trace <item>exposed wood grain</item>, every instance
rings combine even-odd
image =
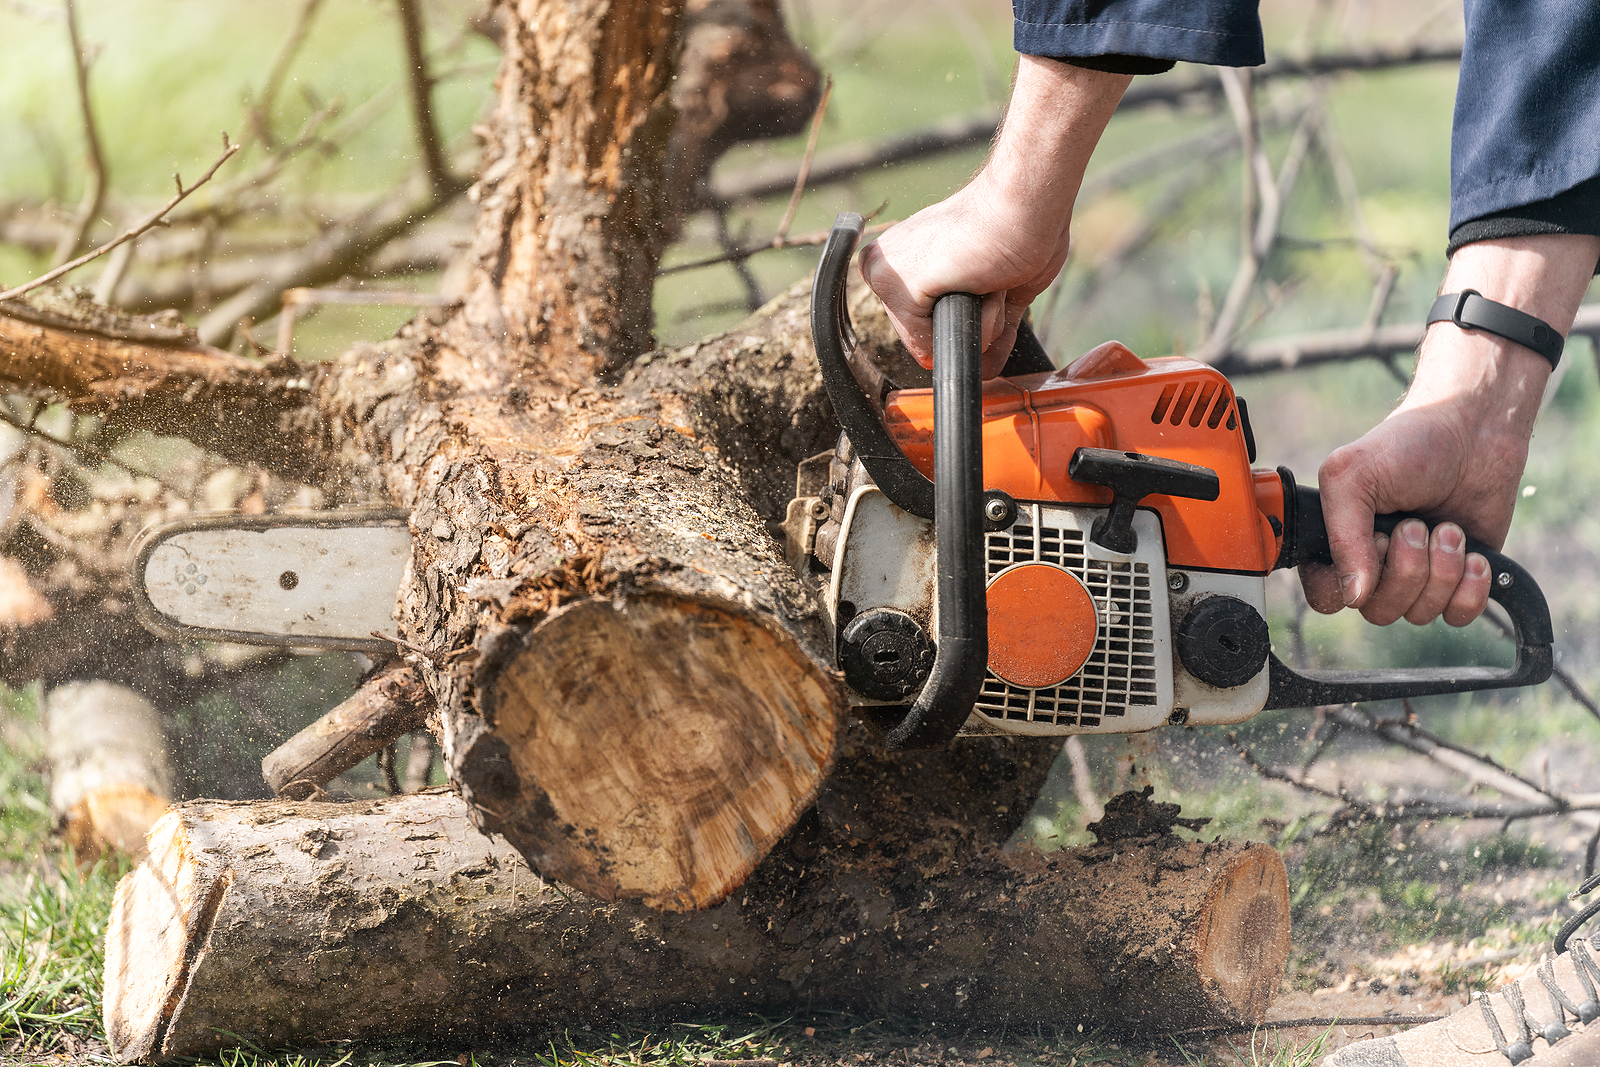
[[[144,855],[146,834],[166,811],[173,793],[173,776],[167,740],[159,712],[148,700],[126,687],[104,681],[71,682],[50,691],[44,714],[50,775],[50,809],[63,838],[80,860],[87,861],[113,851],[136,857]]]

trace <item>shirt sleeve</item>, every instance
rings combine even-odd
[[[1588,0],[1465,0],[1466,35],[1455,107],[1451,156],[1451,233],[1471,221],[1556,199],[1569,210],[1593,211],[1594,197],[1562,197],[1600,174],[1600,5]],[[1570,232],[1599,232],[1600,220],[1566,217],[1556,220]]]
[[[1066,60],[1114,57],[1123,62],[1130,57],[1231,66],[1254,66],[1266,62],[1257,0],[1014,0],[1014,46],[1019,53]]]

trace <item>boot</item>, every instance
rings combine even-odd
[[[1534,973],[1493,993],[1477,995],[1473,1002],[1446,1018],[1396,1035],[1354,1043],[1325,1058],[1321,1067],[1561,1067],[1600,1067],[1600,947],[1570,936],[1579,926],[1600,911],[1600,901],[1593,902],[1565,925],[1554,940],[1557,957],[1542,959]],[[1581,896],[1600,886],[1600,876],[1587,880],[1573,896]]]

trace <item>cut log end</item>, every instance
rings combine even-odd
[[[541,872],[604,899],[639,898],[656,909],[680,911],[711,907],[740,885],[815,795],[835,752],[837,691],[824,672],[752,617],[686,597],[652,593],[622,602],[587,600],[553,613],[531,633],[523,650],[503,666],[487,699],[496,737],[505,744],[515,780],[469,783],[488,828],[505,834]],[[672,803],[644,803],[641,798],[674,798]]]
[[[1215,987],[1216,995],[1233,1009],[1239,1019],[1256,1024],[1265,1018],[1266,1010],[1284,972],[1290,950],[1290,921],[1286,868],[1278,852],[1265,845],[1254,845],[1234,855],[1226,872],[1213,883],[1196,928],[1195,953],[1202,982]]]

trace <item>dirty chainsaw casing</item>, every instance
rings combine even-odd
[[[841,215],[814,283],[812,321],[825,384],[844,428],[837,449],[802,462],[785,526],[789,561],[821,600],[852,702],[906,748],[937,744],[960,730],[1035,735],[1135,732],[1170,724],[1240,723],[1265,709],[1533,684],[1550,675],[1552,638],[1545,598],[1518,564],[1474,541],[1493,567],[1492,594],[1510,613],[1519,635],[1516,667],[1294,672],[1274,656],[1265,615],[1265,577],[1274,569],[1330,559],[1317,490],[1297,485],[1288,469],[1257,469],[1247,407],[1215,368],[1186,358],[1143,359],[1114,341],[1055,371],[1027,330],[1001,377],[978,383],[977,328],[940,333],[941,300],[935,311],[935,389],[898,389],[855,352],[842,286],[859,232],[859,217]],[[959,648],[983,658],[933,700],[928,697],[951,604],[972,612]],[[976,479],[964,490],[948,488],[934,454],[941,447]],[[957,414],[966,405],[968,427],[937,433],[943,404]],[[939,521],[969,543],[941,558]],[[976,298],[959,294],[970,323],[976,323]],[[1383,516],[1378,528],[1390,529],[1406,516]]]
[[[1219,372],[1189,360],[1144,361],[1112,341],[1062,371],[992,379],[983,386],[984,488],[1003,491],[1014,500],[1011,524],[985,534],[984,575],[989,611],[989,668],[967,728],[1029,734],[1142,731],[1174,721],[1205,724],[1242,722],[1262,709],[1268,691],[1264,577],[1279,558],[1283,525],[1281,476],[1251,469],[1243,411]],[[935,632],[935,541],[932,523],[899,509],[875,484],[844,435],[836,451],[809,462],[793,510],[826,515],[812,533],[805,570],[825,605],[847,682],[862,704],[904,704],[932,667]],[[1136,543],[1130,553],[1110,550],[1091,539],[1094,522],[1112,505],[1111,489],[1070,479],[1068,464],[1079,447],[1133,451],[1181,459],[1218,471],[1219,499],[1211,502],[1161,495],[1132,515]],[[931,390],[898,390],[887,398],[884,423],[914,466],[932,478]]]

